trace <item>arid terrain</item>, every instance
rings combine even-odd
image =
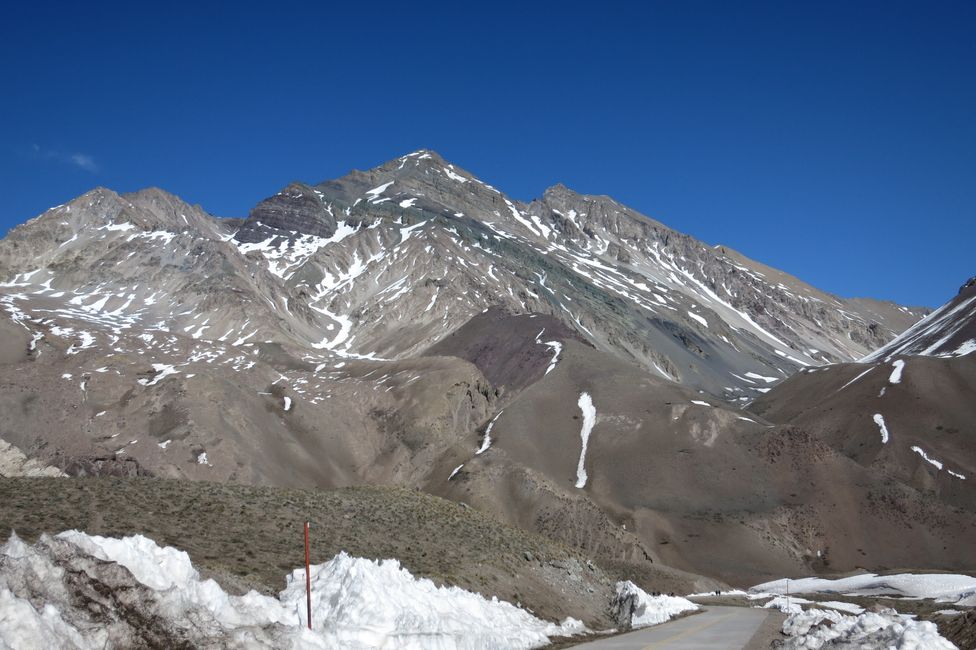
[[[533,202],[518,202],[432,152],[424,150],[320,184],[293,183],[255,206],[246,219],[220,219],[158,188],[123,195],[100,187],[16,227],[0,243],[0,471],[0,527],[29,539],[70,529],[111,536],[139,533],[180,548],[227,589],[277,593],[287,572],[300,564],[299,525],[311,520],[318,561],[342,551],[364,558],[394,557],[415,574],[522,605],[549,621],[571,616],[598,630],[608,626],[616,582],[632,580],[648,592],[687,593],[754,585],[781,577],[908,569],[964,573],[976,570],[976,338],[976,285],[971,281],[937,311],[874,300],[838,298],[720,245],[705,244],[602,196],[581,195],[557,184]]]

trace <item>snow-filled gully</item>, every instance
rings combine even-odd
[[[491,431],[495,423],[502,413],[502,411],[499,411],[486,427],[485,434],[481,445],[475,455],[480,455],[489,449],[491,445]]]
[[[581,452],[577,469],[577,480],[575,484],[575,488],[584,488],[588,479],[587,473],[585,469],[585,458],[587,450],[589,438],[596,421],[596,411],[590,395],[586,392],[581,392],[578,402],[578,405],[583,414],[583,421],[581,431]]]
[[[878,425],[880,432],[883,445],[888,442],[889,438],[889,433],[884,419],[882,414],[878,413],[873,415],[874,422]]]

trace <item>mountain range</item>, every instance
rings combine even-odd
[[[655,564],[740,585],[790,574],[895,567],[971,569],[976,533],[976,399],[976,284],[971,280],[951,302],[935,311],[877,300],[839,298],[723,246],[703,243],[603,196],[582,195],[558,184],[526,204],[424,149],[361,172],[313,185],[295,182],[256,205],[245,219],[220,219],[158,188],[122,195],[100,187],[14,228],[0,243],[0,440],[0,469],[11,474],[144,476],[287,487],[405,486],[459,501],[574,547],[603,564],[638,574]]]

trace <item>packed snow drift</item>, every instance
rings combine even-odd
[[[53,537],[45,535],[32,546],[13,535],[0,549],[0,650],[41,647],[81,650],[110,647],[177,647],[185,645],[242,648],[365,648],[448,649],[533,648],[548,644],[550,636],[565,636],[585,631],[582,623],[569,618],[560,625],[542,621],[517,606],[453,587],[438,587],[429,580],[415,578],[395,560],[372,561],[339,554],[328,562],[311,567],[313,630],[307,630],[304,568],[293,571],[278,599],[252,591],[242,597],[228,594],[214,580],[202,580],[185,551],[159,546],[147,537],[104,538],[72,530]]]
[[[788,638],[784,647],[792,649],[815,650],[826,647],[835,648],[896,648],[900,650],[954,650],[955,646],[940,635],[935,624],[927,621],[916,621],[907,616],[900,615],[890,609],[877,613],[867,612],[852,616],[829,610],[812,609],[793,614],[784,622],[783,631]]]
[[[617,582],[614,607],[618,612],[622,612],[624,617],[629,617],[629,626],[635,629],[664,623],[676,616],[685,612],[697,610],[699,606],[684,598],[669,596],[652,596],[630,581]],[[618,616],[618,622],[625,623]]]

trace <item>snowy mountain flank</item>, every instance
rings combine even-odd
[[[725,247],[706,245],[603,196],[582,195],[558,184],[530,203],[519,202],[425,149],[315,186],[295,182],[261,202],[243,219],[219,219],[157,188],[122,195],[100,187],[14,228],[0,243],[0,473],[8,475],[151,477],[288,488],[335,488],[376,484],[408,487],[471,506],[504,522],[574,548],[624,581],[666,566],[689,585],[701,576],[744,586],[789,575],[900,567],[971,570],[976,539],[976,399],[976,283],[936,312],[868,299],[840,299]],[[50,537],[31,551],[63,562],[68,540]],[[593,622],[595,614],[570,603],[556,614]]]
[[[863,361],[873,361],[898,355],[913,355],[943,357],[956,357],[965,356],[976,351],[976,321],[973,317],[973,313],[976,308],[976,277],[968,280],[960,289],[956,297],[915,324],[892,341],[866,357]]]

